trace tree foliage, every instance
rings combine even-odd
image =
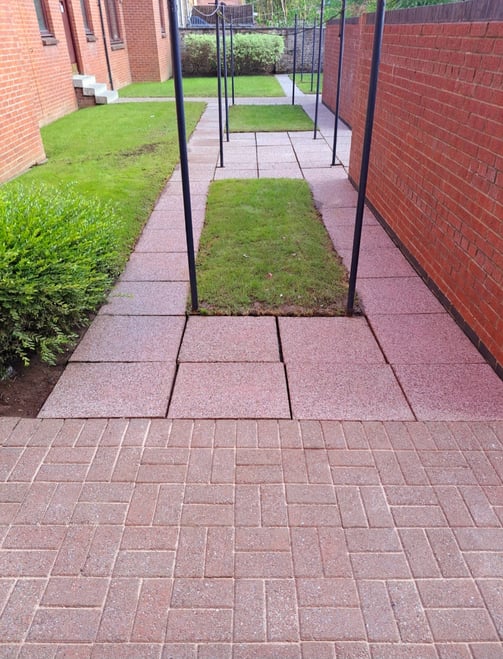
[[[255,4],[255,9],[257,13],[257,23],[272,26],[293,26],[296,14],[299,21],[311,25],[315,19],[319,22],[321,0],[258,0]],[[387,0],[386,6],[388,10],[429,5],[447,4],[453,2],[457,2],[461,0]],[[357,16],[365,12],[372,12],[376,10],[377,0],[346,0],[346,16]],[[324,0],[324,21],[339,15],[341,10],[342,0]]]

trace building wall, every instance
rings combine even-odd
[[[159,0],[149,0],[143,3],[138,3],[138,0],[123,0],[125,24],[128,37],[129,57],[132,81],[165,81],[171,74],[171,68],[170,45],[168,37],[169,25],[167,11],[167,3],[163,2],[164,18],[164,31],[162,27],[160,12]]]
[[[503,5],[497,0],[488,0],[482,5],[470,0],[462,4],[442,5],[440,15],[435,7],[389,13],[385,26],[367,193],[368,200],[433,289],[495,368],[501,373],[503,362]],[[343,84],[344,107],[353,129],[352,148],[349,175],[357,184],[359,178],[373,35],[373,16],[363,16],[359,25],[359,52],[353,85]],[[337,66],[332,57],[325,60],[325,76]]]
[[[72,68],[59,0],[46,0],[48,19],[53,38],[41,38],[33,0],[17,0],[13,2],[0,2],[0,80],[2,92],[0,96],[0,182],[6,181],[45,159],[39,128],[77,109],[77,99],[71,77],[76,71]],[[161,33],[159,0],[123,0],[117,4],[122,42],[115,44],[110,43],[105,0],[101,0],[105,36],[102,28],[99,3],[95,0],[89,0],[88,5],[92,34],[86,34],[80,0],[66,0],[74,40],[78,72],[95,76],[97,81],[117,89],[135,81],[166,80],[171,74],[170,47],[168,33]],[[165,6],[165,26],[168,30],[167,2]],[[105,43],[110,63],[111,82],[105,50]]]

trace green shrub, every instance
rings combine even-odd
[[[183,74],[190,76],[205,76],[216,75],[217,70],[216,61],[216,40],[214,34],[187,34],[184,41],[184,45],[182,62]]]
[[[238,33],[234,35],[233,42],[235,75],[254,75],[274,72],[275,65],[284,51],[284,40],[280,35],[257,34],[244,34]],[[195,76],[216,75],[217,71],[216,58],[216,39],[214,34],[189,34],[185,37],[182,61],[183,73],[188,76]],[[227,43],[228,69],[230,74],[230,44],[228,38]]]
[[[284,48],[284,41],[282,37],[278,35],[254,34],[236,34],[234,38],[234,59],[235,73],[238,75],[245,75],[273,73],[276,64],[283,52]]]
[[[36,352],[45,362],[54,363],[56,355],[75,339],[74,331],[102,301],[107,290],[126,259],[122,252],[123,234],[113,207],[75,194],[71,186],[58,189],[42,185],[24,186],[18,183],[0,188],[0,375],[17,358],[28,364],[32,354]]]

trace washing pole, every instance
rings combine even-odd
[[[292,106],[295,102],[295,87],[296,65],[297,41],[297,14],[295,14],[294,29],[294,45],[293,62],[292,95]]]
[[[383,35],[386,0],[378,0],[377,8],[375,16],[375,26],[371,67],[367,108],[361,165],[353,245],[347,305],[347,316],[353,316],[357,273],[361,239],[365,199],[368,175],[370,153],[372,138],[380,59]]]
[[[231,59],[231,83],[232,105],[236,104],[235,103],[235,83],[234,79],[235,75],[234,49],[233,42],[233,30],[232,17],[229,22],[230,30],[230,37]]]
[[[304,57],[305,36],[305,19],[303,19],[302,31],[301,52],[301,82],[303,82]]]
[[[315,54],[316,32],[316,18],[314,19],[313,28],[313,37],[312,48],[311,69],[311,78],[310,89],[311,93],[313,91],[314,73],[314,62]]]
[[[176,0],[168,0],[170,36],[173,67],[173,73],[175,92],[179,145],[185,224],[191,297],[191,307],[194,312],[198,309],[198,301],[193,233],[190,187],[184,106],[183,101],[182,73]]]
[[[227,60],[226,37],[226,23],[224,14],[225,8],[222,12],[222,34],[223,56],[224,80],[225,115],[226,141],[229,142],[229,115],[228,92],[228,79]]]
[[[321,63],[322,43],[323,31],[323,22],[324,4],[324,0],[321,0],[320,11],[320,31],[318,49],[317,77],[316,92],[315,110],[314,129],[314,139],[318,138],[317,137],[318,109],[319,107],[319,95],[320,85]]]
[[[216,10],[215,14],[216,34],[216,46],[217,68],[217,86],[218,104],[219,126],[219,135],[220,157],[220,167],[224,168],[223,138],[222,109],[222,97],[221,74],[220,47],[219,20],[219,0],[215,0]]]
[[[333,139],[332,158],[331,164],[333,167],[336,163],[336,153],[338,133],[339,108],[340,100],[340,93],[342,70],[342,65],[344,45],[345,27],[345,12],[346,0],[342,0],[342,4],[340,18],[340,25],[339,36],[340,40],[339,47],[339,54],[338,69],[336,93],[335,114],[334,135]]]

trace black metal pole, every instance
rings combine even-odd
[[[297,14],[295,14],[294,29],[293,63],[292,94],[292,106],[295,102],[295,87],[296,65],[297,43],[297,20],[298,22]]]
[[[316,18],[314,19],[313,28],[313,36],[312,49],[311,70],[311,78],[310,89],[311,93],[313,91],[314,71],[314,60],[315,54],[316,32]]]
[[[104,49],[108,75],[110,84],[111,90],[114,90],[114,86],[111,65],[108,49],[103,13],[101,2],[101,0],[97,0],[97,5],[98,5],[101,27]]]
[[[369,87],[367,110],[358,193],[354,235],[347,305],[347,315],[353,315],[357,272],[361,239],[364,207],[369,166],[370,151],[371,147],[379,68],[384,26],[385,6],[387,0],[378,0],[375,18],[375,27]]]
[[[220,167],[224,167],[223,138],[222,109],[222,98],[221,75],[220,45],[219,14],[219,4],[218,0],[215,0],[216,10],[215,16],[216,30],[216,47],[217,69],[217,86],[218,104],[219,126],[220,163]]]
[[[222,33],[223,55],[224,81],[225,114],[226,141],[229,142],[229,114],[228,91],[228,77],[227,60],[226,37],[226,24],[224,12],[225,12],[225,7],[222,11]]]
[[[345,12],[346,0],[342,0],[342,4],[340,18],[340,25],[339,36],[340,40],[339,47],[339,53],[338,70],[336,92],[335,111],[334,134],[333,140],[332,159],[331,165],[334,166],[336,163],[336,155],[338,132],[339,109],[340,101],[340,93],[342,70],[343,53],[344,47],[345,25]]]
[[[323,26],[324,0],[321,0],[320,9],[320,31],[318,49],[317,77],[316,90],[315,110],[314,129],[314,139],[318,138],[317,137],[318,112],[319,104],[320,77],[321,71],[321,60],[322,48]]]
[[[186,237],[191,295],[191,306],[193,311],[198,310],[198,301],[192,219],[190,186],[185,121],[183,98],[182,76],[181,61],[176,0],[168,0],[170,34],[177,117],[182,184]]]
[[[231,19],[230,24],[230,36],[231,58],[231,83],[232,105],[236,104],[235,103],[235,83],[234,79],[235,75],[234,49],[233,42],[233,25]]]
[[[303,19],[302,33],[301,50],[301,82],[303,82],[304,57],[305,36],[305,19]]]

